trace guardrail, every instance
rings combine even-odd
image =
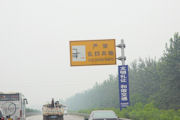
[[[34,116],[37,115],[41,115],[41,113],[33,112],[28,112],[30,113],[26,113],[26,117]]]
[[[88,118],[90,116],[88,115],[90,114],[82,113],[71,112],[67,114],[72,115],[82,116]]]
[[[80,113],[70,112],[72,113],[67,113],[71,115],[83,116],[84,118],[88,118],[89,116],[89,114],[84,113]],[[119,118],[119,120],[130,120],[132,119],[123,118]]]
[[[132,119],[123,118],[119,118],[119,120],[130,120]]]

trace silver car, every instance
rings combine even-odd
[[[109,110],[95,110],[97,111],[92,111],[90,115],[88,120],[119,120],[117,116],[114,112],[115,111]]]

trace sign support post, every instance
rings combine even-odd
[[[122,110],[122,108],[127,108],[125,107],[129,106],[130,103],[129,100],[130,102],[129,97],[129,84],[128,69],[128,65],[125,65],[125,61],[126,59],[124,50],[125,48],[124,40],[122,38],[121,43],[122,44],[119,44],[115,47],[121,48],[121,56],[116,59],[121,60],[122,64],[123,65],[119,65],[118,68],[119,85],[119,96],[120,110]]]
[[[125,66],[125,61],[126,59],[124,50],[125,48],[124,40],[122,38],[121,43],[122,44],[118,44],[117,47],[121,48],[121,56],[116,59],[121,60],[123,66],[124,64]]]

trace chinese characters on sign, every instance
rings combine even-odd
[[[109,39],[111,40],[100,40],[76,41],[71,41],[70,44],[70,50],[71,62],[71,66],[75,66],[90,65],[103,65],[112,64],[116,64],[116,57],[115,40],[113,39]]]
[[[128,65],[121,65],[123,66],[118,66],[118,70],[119,82],[119,92],[120,96],[119,94],[120,98],[120,109],[124,108],[128,106],[129,106],[130,102],[129,97],[129,88],[128,73]]]

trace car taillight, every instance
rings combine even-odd
[[[1,120],[5,120],[2,116]]]

